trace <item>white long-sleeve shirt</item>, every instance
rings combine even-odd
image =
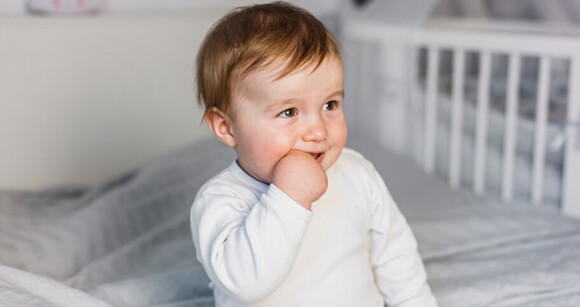
[[[353,150],[344,149],[338,160],[327,170],[328,186],[326,193],[312,205],[312,211],[305,209],[272,184],[267,185],[252,178],[239,167],[236,162],[206,183],[199,191],[191,209],[191,228],[198,259],[202,264],[212,281],[217,306],[346,306],[406,306],[429,307],[437,304],[426,281],[426,274],[417,249],[417,243],[405,219],[395,204],[382,179],[370,162]]]

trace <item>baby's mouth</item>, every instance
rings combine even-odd
[[[316,161],[320,163],[322,161],[324,154],[323,152],[319,153],[311,153],[311,154]]]

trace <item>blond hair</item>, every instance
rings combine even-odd
[[[334,56],[340,59],[340,53],[337,41],[318,19],[305,10],[284,2],[275,2],[266,4],[262,4],[238,8],[221,18],[210,30],[201,45],[196,60],[196,74],[197,96],[199,102],[205,109],[205,114],[215,108],[223,112],[227,112],[231,104],[233,90],[237,82],[253,71],[279,60],[283,63],[283,68],[278,78],[282,78],[306,65],[320,65],[327,56]]]

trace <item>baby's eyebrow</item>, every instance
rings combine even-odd
[[[327,98],[335,97],[336,96],[341,96],[339,97],[344,98],[344,90],[340,89],[342,90],[339,90],[329,95]]]
[[[286,106],[291,106],[297,100],[294,98],[291,98],[287,99],[277,100],[267,105],[264,110],[267,112],[272,112],[276,111],[276,112],[282,109]]]

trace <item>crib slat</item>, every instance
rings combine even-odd
[[[518,96],[520,73],[520,58],[519,54],[511,53],[509,59],[507,92],[506,115],[506,120],[504,138],[503,165],[502,166],[502,186],[501,195],[502,199],[508,201],[513,198],[513,180],[515,157],[516,127],[518,108]]]
[[[372,61],[373,57],[371,56],[373,48],[372,43],[374,42],[360,41],[358,43],[358,54],[360,57],[359,67],[357,67],[357,72],[363,72],[358,75],[357,82],[357,101],[364,102],[367,107],[365,108],[356,108],[356,117],[360,119],[363,118],[367,119],[370,118],[374,118],[371,110],[375,110],[378,106],[376,104],[376,98],[372,89],[374,65],[376,65],[376,61]],[[366,120],[364,123],[358,123],[361,130],[377,128],[373,124]]]
[[[491,72],[491,54],[487,51],[485,51],[480,54],[479,65],[478,96],[477,101],[477,116],[475,142],[475,151],[473,179],[473,191],[477,194],[482,194],[485,189],[485,163],[487,147],[488,114],[489,102],[489,88]]]
[[[360,90],[360,79],[353,76],[363,75],[359,68],[362,57],[359,51],[360,42],[354,39],[349,39],[344,41],[344,48],[347,50],[351,50],[351,56],[344,59],[345,71],[344,77],[345,97],[349,101],[362,101],[358,93]],[[348,123],[349,127],[356,128],[360,127],[359,120],[360,116],[358,114],[360,107],[358,108],[353,107],[354,104],[344,104],[345,113],[352,114]]]
[[[543,182],[545,162],[546,129],[547,123],[547,115],[549,92],[550,62],[550,58],[547,56],[543,56],[540,61],[540,65],[538,91],[536,107],[535,130],[534,142],[533,173],[532,192],[531,199],[532,203],[537,204],[541,203],[543,199]]]
[[[424,93],[422,86],[420,82],[410,82],[408,97],[411,97],[410,106],[411,111],[407,116],[406,120],[410,123],[411,142],[409,150],[412,154],[413,161],[415,161],[419,166],[423,161],[423,135],[424,131],[423,124],[423,119],[417,120],[415,114],[422,114],[425,102],[423,93]],[[411,57],[412,58],[410,72],[411,70],[411,76],[415,76],[413,80],[421,80],[422,77],[419,62],[420,64],[422,46],[414,45]]]
[[[436,142],[435,143],[436,136],[437,114],[437,92],[439,61],[439,50],[434,46],[430,46],[428,49],[427,94],[425,105],[425,111],[424,156],[424,169],[428,174],[433,173],[434,169]]]
[[[453,64],[453,85],[451,119],[451,125],[449,165],[449,185],[453,188],[459,187],[460,181],[461,149],[463,118],[462,108],[463,100],[464,71],[465,59],[465,52],[461,49],[457,49],[454,51]]]
[[[561,210],[566,215],[580,219],[580,188],[577,187],[580,180],[580,86],[576,86],[580,83],[580,51],[576,55],[570,58],[570,76],[568,81],[570,90],[568,97],[567,114],[566,119],[568,124],[565,128],[566,134],[566,143],[564,149],[564,161],[562,193],[562,205]]]

